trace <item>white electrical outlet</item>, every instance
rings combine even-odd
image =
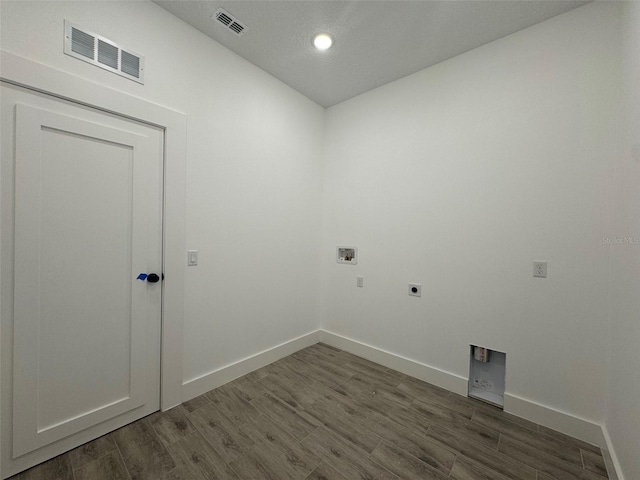
[[[421,284],[413,283],[409,283],[408,290],[408,294],[411,296],[421,297]]]
[[[535,277],[546,278],[547,276],[547,262],[545,261],[534,261],[533,264],[533,276]]]

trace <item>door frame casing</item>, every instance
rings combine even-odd
[[[0,50],[0,81],[98,110],[161,128],[164,132],[163,237],[163,271],[165,275],[162,298],[160,408],[164,411],[182,403],[183,369],[183,339],[186,225],[185,221],[186,203],[186,115],[150,102],[13,54]],[[13,292],[0,291],[0,303],[7,295]],[[9,445],[2,445],[2,435],[0,435],[0,452]],[[10,419],[1,419],[3,424]]]

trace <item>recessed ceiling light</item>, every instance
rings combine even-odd
[[[329,49],[332,45],[333,41],[330,35],[325,33],[321,33],[314,36],[313,43],[316,48],[321,51],[325,51]]]

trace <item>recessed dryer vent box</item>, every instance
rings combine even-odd
[[[337,263],[348,264],[354,265],[357,264],[357,247],[337,247],[336,259]]]
[[[468,395],[498,407],[503,408],[504,404],[505,380],[506,368],[506,354],[483,347],[471,345],[470,368]]]

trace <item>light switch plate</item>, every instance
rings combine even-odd
[[[188,253],[188,266],[197,266],[198,262],[198,251],[196,250],[189,250]]]

